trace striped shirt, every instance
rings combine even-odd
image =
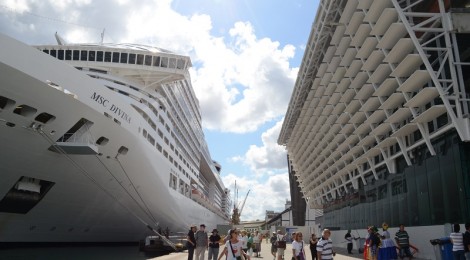
[[[332,240],[330,239],[324,239],[323,237],[318,241],[317,246],[317,252],[321,253],[321,258],[322,260],[326,260],[333,259]]]
[[[451,233],[450,236],[451,241],[452,239],[453,246],[452,251],[460,251],[464,250],[463,239],[463,234],[461,233]]]
[[[405,247],[409,246],[409,236],[407,232],[408,231],[398,231],[395,236],[395,238],[398,242],[398,245],[401,247]]]

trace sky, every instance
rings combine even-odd
[[[101,39],[101,34],[104,30],[104,42],[145,44],[160,47],[184,55],[190,56],[193,64],[190,73],[193,87],[200,104],[204,131],[212,158],[222,165],[221,178],[231,191],[232,199],[240,204],[250,189],[241,217],[241,221],[264,220],[266,210],[282,211],[290,195],[286,151],[285,147],[277,145],[277,141],[307,42],[319,0],[20,0],[3,0],[0,4],[0,32],[29,44],[55,44],[54,32],[58,32],[68,43],[98,43]],[[235,180],[238,188],[238,199],[235,195]]]

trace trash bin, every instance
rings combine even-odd
[[[364,250],[365,238],[359,238],[361,237],[357,238],[356,237],[356,241],[359,255],[360,254],[362,254]]]
[[[434,247],[434,252],[437,260],[453,260],[453,256],[452,249],[453,246],[449,237],[444,237],[442,238],[430,240],[431,243]]]

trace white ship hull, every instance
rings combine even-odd
[[[39,112],[46,112],[55,116],[55,120],[38,128],[32,124],[32,118],[13,113],[14,107],[0,110],[0,198],[4,197],[22,176],[43,180],[53,183],[52,187],[34,207],[25,214],[0,212],[0,242],[123,242],[138,241],[153,232],[146,225],[164,230],[168,227],[171,232],[185,232],[191,224],[205,223],[210,228],[227,221],[221,216],[168,186],[171,166],[140,134],[139,124],[117,124],[102,113],[110,109],[99,104],[91,98],[94,93],[99,93],[137,122],[138,114],[112,91],[102,87],[83,73],[31,48],[20,44],[10,39],[2,39],[2,47],[12,51],[0,55],[0,95],[16,101],[16,105],[26,104]],[[74,125],[81,117],[93,122],[90,132],[96,138],[104,136],[110,140],[105,146],[98,146],[98,154],[79,155],[56,152],[49,150],[54,141]],[[58,83],[75,94],[77,98],[49,86],[48,80]],[[118,149],[124,145],[128,150],[127,154],[118,154]]]

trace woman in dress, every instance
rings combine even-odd
[[[315,234],[314,233],[311,235],[310,242],[310,250],[312,258],[312,260],[316,260],[317,258],[317,251],[316,249],[318,240]]]
[[[293,256],[293,260],[306,260],[306,256],[305,256],[303,238],[302,232],[296,232],[294,237],[294,241],[292,243]]]
[[[231,229],[229,233],[230,235],[230,239],[225,243],[225,247],[221,254],[219,255],[218,260],[220,260],[221,259],[223,255],[225,255],[227,260],[240,260],[242,254],[246,259],[250,260],[250,258],[242,249],[242,241],[238,239],[238,235],[235,229]]]
[[[378,259],[381,260],[386,260],[397,259],[398,257],[395,245],[393,239],[390,238],[390,233],[388,232],[388,228],[389,228],[388,224],[384,222],[382,225],[383,231],[380,236],[381,240],[381,245],[380,249],[378,253]]]

